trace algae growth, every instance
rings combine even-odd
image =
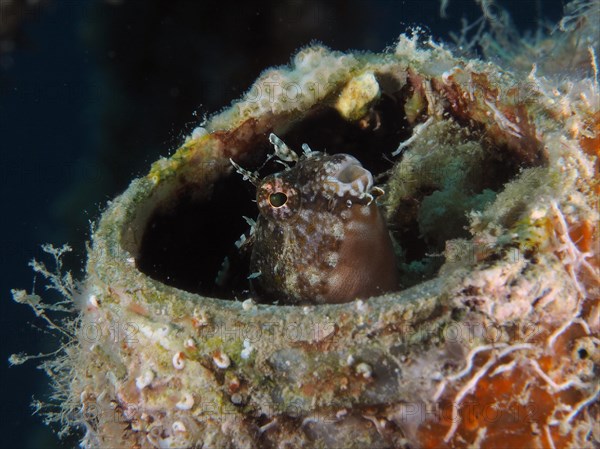
[[[570,38],[570,33],[587,33],[585,18],[580,27],[563,34],[565,48],[587,56],[592,75],[557,79],[534,68],[525,76],[515,67],[459,56],[441,44],[402,34],[394,48],[382,53],[341,53],[315,44],[300,51],[289,66],[265,70],[245,96],[203,124],[173,156],[156,162],[147,176],[133,181],[124,193],[111,202],[94,230],[82,291],[65,290],[66,295],[82,298],[78,318],[67,330],[71,340],[61,359],[49,365],[54,378],[70,373],[55,386],[64,401],[58,421],[84,428],[83,447],[247,447],[370,447],[374,448],[493,447],[592,447],[598,441],[593,429],[598,408],[598,295],[597,172],[599,96],[595,42]],[[294,149],[303,145],[356,156],[387,193],[380,199],[395,249],[402,285],[394,292],[341,304],[295,306],[265,303],[248,288],[249,269],[242,256],[237,261],[234,242],[248,226],[241,216],[257,214],[250,193],[228,160],[248,169],[276,170],[263,164],[272,150],[267,138],[273,132]],[[30,303],[40,315],[50,312],[38,297],[16,291],[15,300]],[[225,256],[232,257],[233,274],[216,283]],[[68,282],[37,266],[59,287]],[[299,93],[290,102],[290,85]],[[239,207],[228,207],[233,196]],[[477,37],[490,43],[491,35]]]

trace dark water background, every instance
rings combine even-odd
[[[85,241],[89,236],[89,222],[98,218],[107,200],[124,190],[132,178],[146,174],[151,162],[177,148],[205,114],[219,110],[241,95],[265,67],[287,63],[295,50],[315,40],[339,50],[354,49],[378,51],[391,44],[408,26],[421,25],[436,39],[449,40],[448,32],[459,30],[461,16],[473,22],[481,13],[474,0],[450,0],[447,19],[440,18],[438,0],[371,0],[323,1],[281,0],[254,2],[174,0],[47,0],[23,13],[18,32],[4,39],[16,44],[13,50],[0,52],[0,191],[2,203],[0,242],[0,368],[1,376],[0,447],[23,448],[77,447],[76,437],[59,442],[51,429],[43,425],[39,416],[31,416],[30,399],[47,395],[47,379],[34,362],[9,368],[7,359],[12,352],[52,352],[57,343],[27,307],[13,303],[10,294],[11,288],[32,290],[33,274],[27,263],[32,257],[41,258],[41,243],[71,243],[75,250],[67,262],[74,274],[81,278]],[[556,21],[561,17],[563,2],[514,0],[497,2],[509,10],[519,30],[535,29],[540,18]],[[44,292],[40,278],[35,291]],[[0,30],[8,17],[0,15]]]

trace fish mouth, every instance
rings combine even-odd
[[[333,184],[335,192],[338,196],[342,197],[348,194],[353,197],[364,198],[373,186],[373,177],[369,170],[365,169],[358,160],[346,154],[344,159],[327,180]]]

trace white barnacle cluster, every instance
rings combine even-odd
[[[182,370],[185,366],[185,357],[183,353],[182,352],[178,352],[173,355],[172,359],[172,363],[175,369],[178,370]]]
[[[221,351],[217,351],[213,356],[213,361],[216,366],[220,369],[224,369],[228,368],[231,364],[231,361],[229,357],[225,352]]]
[[[372,374],[372,368],[369,364],[362,362],[357,365],[355,369],[357,374],[361,376],[366,379],[371,378]]]
[[[202,138],[208,135],[208,131],[203,127],[201,126],[197,126],[197,127],[193,129],[191,135],[189,135],[186,139],[186,143],[192,140],[197,140]]]
[[[154,447],[168,449],[187,447],[190,445],[190,433],[184,422],[178,420],[173,422],[170,427],[161,431],[159,426],[154,427],[155,431],[151,431],[147,433],[147,439]]]

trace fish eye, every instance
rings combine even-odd
[[[282,192],[276,192],[269,195],[269,202],[271,206],[277,208],[281,207],[286,204],[288,198],[286,194]]]

